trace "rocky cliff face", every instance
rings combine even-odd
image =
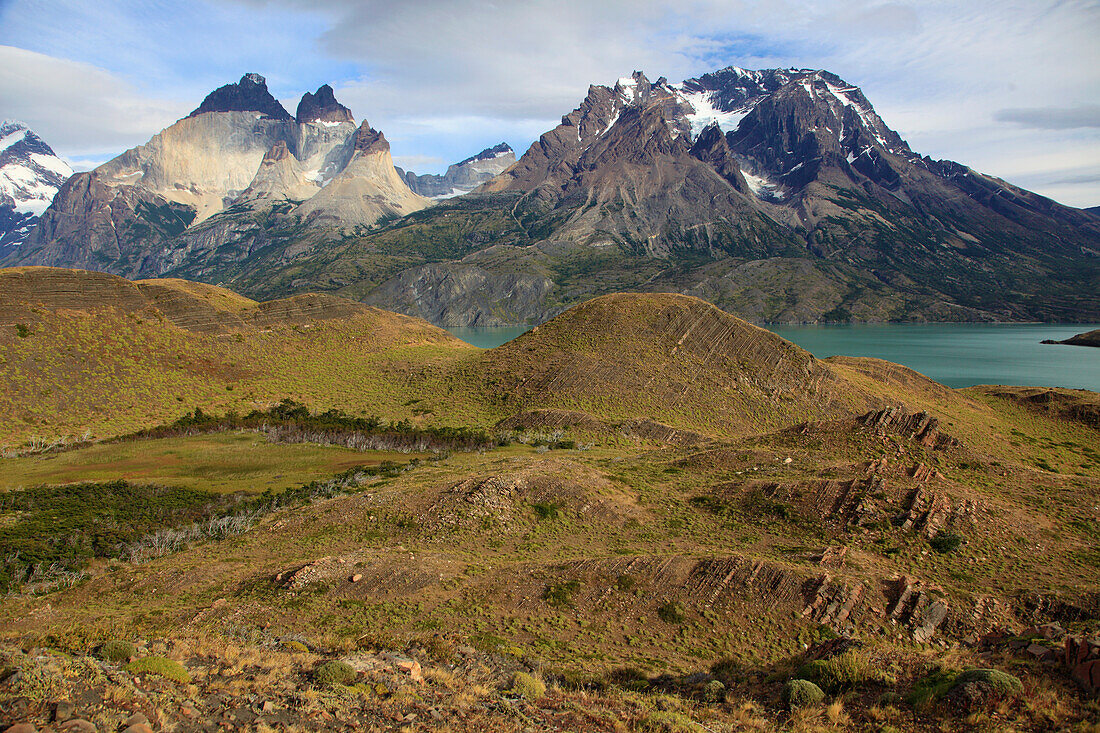
[[[371,128],[365,120],[350,140],[351,155],[346,167],[320,191],[307,201],[294,209],[294,214],[307,219],[331,220],[337,226],[370,225],[382,218],[400,217],[423,208],[430,202],[411,191],[394,167],[388,142],[382,133]]]
[[[502,142],[458,163],[452,164],[444,175],[420,174],[398,170],[410,188],[419,195],[431,198],[448,198],[468,193],[506,170],[516,162],[515,153],[508,144]]]
[[[0,259],[15,251],[31,231],[66,179],[72,175],[72,170],[41,138],[23,124],[13,121],[5,121],[0,126]]]

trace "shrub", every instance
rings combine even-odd
[[[719,680],[715,679],[707,682],[704,686],[702,693],[702,699],[707,702],[714,703],[720,702],[725,698],[726,686]]]
[[[792,679],[785,684],[782,693],[782,702],[787,709],[792,711],[801,708],[820,704],[824,700],[825,695],[821,688],[812,681],[801,679]]]
[[[943,554],[948,554],[953,552],[962,544],[963,538],[956,533],[948,531],[941,531],[928,541],[929,543],[936,552]]]
[[[20,338],[25,338],[29,336],[31,332],[29,327],[27,325],[20,323],[15,325],[17,336]]]
[[[994,669],[970,669],[959,674],[954,683],[952,689],[956,689],[968,684],[978,683],[988,685],[998,696],[1008,697],[1020,694],[1024,690],[1021,681],[1013,675]]]
[[[895,706],[899,705],[903,700],[902,696],[896,692],[892,691],[888,691],[880,695],[876,702],[876,704],[882,707]]]
[[[573,596],[580,588],[580,582],[576,580],[571,580],[548,585],[544,590],[543,595],[543,599],[550,605],[557,608],[560,608],[571,605]]]
[[[284,642],[283,646],[286,651],[299,653],[308,652],[309,648],[302,642],[295,640],[291,640]]]
[[[908,702],[919,711],[934,701],[944,696],[954,685],[959,674],[957,670],[936,667],[926,675],[915,682],[907,698]]]
[[[163,657],[151,656],[136,660],[127,665],[125,669],[132,674],[139,674],[143,673],[157,675],[182,684],[190,683],[191,679],[187,670],[178,662]]]
[[[649,731],[660,731],[664,733],[695,733],[704,729],[684,714],[673,711],[657,711],[648,715],[642,722],[643,729]]]
[[[318,683],[324,685],[349,685],[356,679],[357,673],[350,665],[342,661],[329,661],[321,664],[316,667],[313,674],[314,680]]]
[[[96,649],[95,655],[100,659],[104,661],[117,663],[128,662],[130,658],[134,656],[136,652],[135,646],[130,642],[116,639],[112,639],[105,642]]]
[[[657,614],[660,619],[670,624],[679,624],[683,622],[685,617],[683,608],[676,601],[668,601],[657,609]]]
[[[536,700],[545,696],[547,689],[546,685],[540,680],[530,674],[519,672],[513,676],[510,693],[518,696],[526,700]]]
[[[560,514],[560,508],[556,503],[550,502],[540,502],[531,505],[540,520],[554,520],[558,518]]]
[[[853,689],[869,682],[882,682],[893,683],[893,679],[883,671],[873,665],[867,655],[857,650],[851,650],[827,659],[817,660],[804,665],[799,671],[799,676],[815,682],[830,693],[840,692]]]

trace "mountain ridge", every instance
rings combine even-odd
[[[251,294],[282,295],[308,285],[453,325],[539,321],[586,297],[619,290],[669,290],[701,296],[756,321],[939,320],[1091,320],[1100,318],[1100,219],[951,162],[922,157],[882,120],[860,89],[828,71],[809,69],[748,70],[729,67],[675,84],[637,72],[610,85],[592,85],[581,103],[511,165],[506,151],[489,149],[455,165],[442,177],[418,177],[382,161],[356,180],[373,181],[370,195],[329,193],[331,178],[298,164],[299,139],[284,134],[287,155],[273,149],[274,139],[254,147],[231,192],[171,231],[145,222],[156,252],[80,259],[75,249],[56,248],[56,226],[46,217],[25,262],[101,267],[137,276],[169,274],[218,281]],[[293,196],[262,195],[247,206],[233,205],[266,159],[269,189],[282,187]],[[485,160],[501,163],[469,194],[446,175]],[[327,169],[333,176],[352,159],[354,135],[330,143]],[[509,289],[485,283],[526,282],[523,301],[494,305]],[[171,202],[154,198],[132,204],[169,215]],[[321,187],[313,204],[296,200],[309,190],[312,174]],[[390,207],[368,203],[376,193],[390,198]],[[766,281],[746,279],[751,270],[770,272]],[[411,190],[438,197],[432,209]],[[323,200],[342,199],[321,216]],[[126,230],[129,213],[111,231]],[[460,224],[464,211],[478,215]]]

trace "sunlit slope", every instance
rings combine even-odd
[[[739,434],[870,408],[875,399],[854,389],[828,365],[799,347],[696,298],[669,294],[619,294],[596,298],[570,310],[517,339],[485,354],[486,379],[505,402],[526,408],[547,407],[578,410],[607,418],[649,418],[681,428],[691,428],[718,435]]]
[[[408,413],[403,406],[413,391],[430,390],[437,371],[423,369],[425,365],[447,364],[476,350],[424,321],[325,295],[305,295],[259,304],[218,288],[180,281],[131,282],[101,273],[43,268],[21,268],[0,271],[0,444],[19,444],[37,436],[47,440],[90,433],[100,438],[171,420],[196,407],[209,411],[247,411],[291,396],[314,405],[387,416]]]

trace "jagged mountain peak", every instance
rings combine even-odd
[[[269,93],[264,76],[254,73],[246,73],[237,83],[224,85],[210,93],[197,108],[187,116],[190,117],[209,112],[251,111],[260,113],[266,117],[278,120],[289,120],[293,119],[283,106]]]
[[[295,118],[300,123],[318,122],[329,125],[354,122],[354,118],[349,108],[341,104],[336,100],[333,88],[329,84],[324,84],[314,93],[305,92],[297,108]]]
[[[15,120],[5,120],[0,126],[0,259],[15,250],[29,234],[40,216],[50,204],[58,190],[73,172],[70,166],[56,155],[50,146],[26,125]]]
[[[390,148],[389,144],[382,132],[370,126],[366,119],[363,121],[355,134],[353,145],[354,150],[366,154],[374,152],[388,152]]]

